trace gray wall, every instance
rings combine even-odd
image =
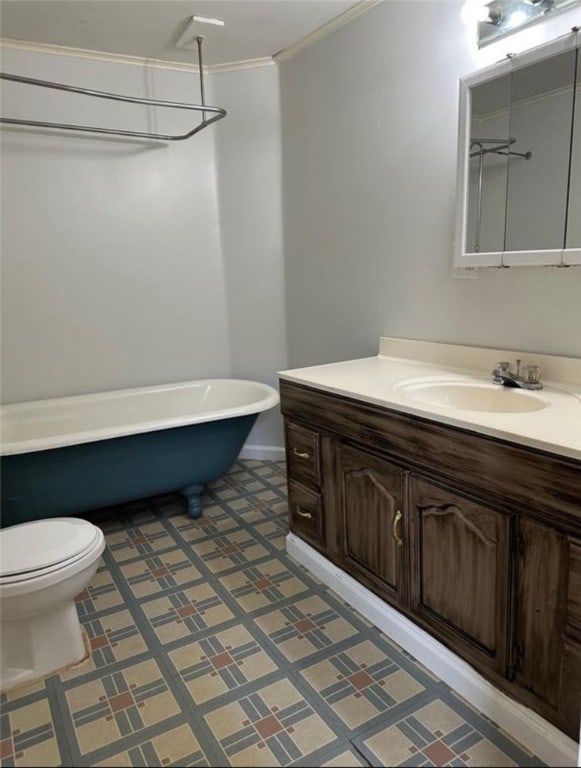
[[[514,36],[479,53],[460,19],[460,3],[443,1],[409,2],[390,0],[377,6],[281,65],[285,274],[289,359],[291,367],[375,354],[380,335],[581,356],[581,269],[516,268],[481,270],[479,279],[453,279],[451,272],[454,232],[458,78],[513,51]],[[540,43],[548,25],[536,25],[528,45]]]
[[[279,86],[278,67],[271,67],[222,73],[212,76],[216,102],[227,109],[229,115],[215,127],[219,196],[219,211],[222,251],[225,265],[232,377],[257,379],[277,387],[276,372],[287,365],[284,301],[284,272],[282,243],[281,144]],[[251,445],[282,446],[282,420],[277,408],[261,415],[248,441]]]

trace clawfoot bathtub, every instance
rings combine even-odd
[[[259,413],[277,405],[280,396],[272,387],[258,382],[230,379],[205,380],[8,405],[0,409],[2,447],[1,470],[2,526],[48,517],[77,514],[101,507],[177,490],[183,493],[187,501],[188,512],[194,519],[202,514],[201,496],[205,485],[227,472],[239,453]]]

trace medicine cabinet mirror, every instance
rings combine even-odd
[[[581,264],[581,57],[577,32],[563,38],[515,56],[461,79],[458,171],[456,267],[546,265],[568,266]]]

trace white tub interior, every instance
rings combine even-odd
[[[270,386],[257,382],[232,379],[218,379],[186,382],[155,387],[149,387],[7,405],[0,408],[0,438],[3,455],[31,452],[143,432],[257,413],[277,405],[279,401],[278,392]]]

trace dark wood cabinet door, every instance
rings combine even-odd
[[[517,589],[515,635],[515,679],[524,688],[551,707],[558,708],[561,684],[561,670],[563,651],[563,636],[566,625],[566,611],[568,572],[568,538],[558,531],[523,516],[519,523],[517,570]]]
[[[410,480],[410,520],[412,532],[411,551],[411,612],[448,645],[476,665],[504,673],[507,661],[509,600],[510,520],[507,515],[464,497],[449,489],[413,476]]]
[[[405,474],[402,470],[386,461],[365,452],[341,445],[338,449],[339,455],[339,492],[343,537],[343,549],[344,567],[385,599],[397,605],[405,603],[405,581],[407,524],[404,515],[404,490]]]

